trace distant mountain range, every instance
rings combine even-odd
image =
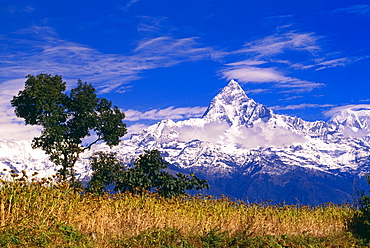
[[[158,149],[171,165],[171,170],[186,173],[192,172],[210,182],[211,189],[204,193],[216,195],[223,194],[234,198],[257,202],[271,200],[275,203],[284,202],[288,204],[308,204],[315,205],[327,202],[340,203],[351,202],[357,189],[367,189],[367,184],[364,175],[370,171],[370,110],[345,110],[338,113],[326,122],[322,121],[308,122],[296,117],[276,114],[270,109],[248,97],[238,83],[232,80],[218,95],[214,97],[202,118],[193,118],[182,121],[163,120],[136,134],[113,149],[125,163],[132,164],[135,158],[145,150]],[[31,149],[28,143],[22,142],[0,141],[0,166],[11,169],[43,172],[46,176],[55,173],[55,168],[41,151]],[[89,171],[87,160],[87,153],[75,167],[80,178],[88,177]],[[108,147],[100,146],[97,150],[106,150]]]

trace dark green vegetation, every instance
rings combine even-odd
[[[351,228],[356,235],[363,238],[369,242],[370,242],[370,196],[365,194],[366,193],[361,193],[361,196],[358,203],[360,211],[356,212],[356,213],[350,225]],[[370,175],[367,175],[366,178],[368,182],[369,186],[370,184]]]
[[[89,186],[89,192],[102,193],[105,187],[114,184],[115,186],[114,190],[124,192],[128,191],[134,194],[142,194],[145,192],[154,190],[160,195],[168,198],[169,197],[184,195],[186,190],[196,189],[197,190],[206,189],[210,188],[205,179],[200,179],[193,174],[188,176],[178,172],[175,177],[166,171],[168,164],[162,157],[158,150],[154,150],[150,151],[147,151],[136,159],[133,168],[126,168],[122,167],[120,161],[111,153],[97,152],[91,159],[91,167],[93,170],[93,174]]]
[[[11,103],[15,110],[16,116],[24,119],[26,124],[33,125],[40,125],[43,129],[40,137],[35,137],[32,144],[33,148],[41,148],[50,156],[50,160],[56,164],[62,167],[59,172],[63,179],[69,179],[73,184],[75,177],[73,168],[80,154],[99,141],[103,141],[110,146],[118,145],[121,137],[126,134],[126,126],[122,121],[125,117],[124,113],[119,110],[117,106],[112,107],[112,102],[104,98],[98,98],[92,85],[85,83],[79,80],[76,88],[72,89],[69,96],[65,93],[66,85],[61,76],[52,76],[49,74],[40,74],[36,76],[28,75],[24,90],[20,91],[17,96],[14,96]],[[89,144],[82,146],[82,140],[92,135],[96,135],[96,139]]]
[[[228,231],[223,232],[213,229],[206,233],[195,237],[190,237],[182,236],[179,230],[167,228],[163,229],[149,229],[140,233],[139,235],[121,240],[112,240],[113,247],[195,247],[218,248],[226,248],[231,247],[235,248],[254,247],[267,247],[265,248],[273,247],[277,248],[290,247],[339,247],[369,247],[363,242],[352,237],[350,233],[345,233],[344,236],[336,236],[316,238],[302,235],[282,235],[278,236],[274,235],[254,236],[246,232],[231,235]]]

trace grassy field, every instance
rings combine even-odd
[[[357,211],[349,206],[337,206],[329,204],[319,207],[271,205],[267,202],[258,204],[246,204],[240,201],[231,201],[227,198],[217,199],[210,196],[202,196],[168,199],[160,198],[155,194],[138,196],[129,194],[121,194],[96,196],[79,192],[62,183],[51,186],[53,178],[32,181],[21,175],[14,176],[12,181],[0,181],[0,247],[361,247],[366,246],[348,231],[348,226]]]

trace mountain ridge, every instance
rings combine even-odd
[[[272,199],[276,202],[296,203],[298,198],[300,203],[319,204],[329,200],[338,203],[351,200],[354,182],[362,182],[357,185],[365,186],[364,175],[370,172],[370,140],[369,136],[370,110],[347,110],[336,114],[327,122],[322,121],[308,122],[296,117],[276,114],[272,110],[248,97],[236,81],[232,80],[213,99],[202,117],[179,121],[163,120],[138,133],[132,135],[131,139],[122,141],[120,145],[112,149],[125,164],[132,164],[135,158],[146,150],[158,149],[171,165],[171,169],[187,173],[193,172],[210,181],[212,194],[225,194],[239,199],[247,197],[251,200]],[[28,163],[28,167],[24,165],[27,161],[17,164],[17,157],[1,156],[0,163],[4,166],[33,170],[32,163]],[[80,179],[89,177],[88,157],[92,152],[85,154],[78,162],[76,170]],[[95,150],[110,150],[105,145],[96,146]],[[52,172],[52,167],[49,163],[45,168]],[[320,197],[315,196],[319,193]]]

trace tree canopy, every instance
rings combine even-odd
[[[184,195],[186,190],[197,189],[195,190],[209,189],[209,186],[206,180],[200,179],[193,174],[187,175],[180,173],[178,173],[174,176],[167,171],[169,163],[164,160],[158,150],[154,150],[150,151],[146,151],[136,159],[133,167],[129,168],[123,166],[119,167],[120,161],[111,153],[97,152],[91,159],[91,167],[93,171],[92,178],[89,184],[90,191],[97,193],[102,193],[105,187],[109,185],[115,184],[115,191],[128,191],[134,194],[141,194],[148,191],[157,191],[161,196],[168,197]]]
[[[116,154],[112,152],[108,153],[101,151],[96,151],[90,158],[90,166],[92,170],[92,176],[89,182],[87,191],[98,194],[102,194],[105,190],[107,186],[114,185],[118,181],[120,176],[121,176],[123,167],[119,159],[116,158]]]
[[[94,87],[90,84],[78,80],[77,87],[72,89],[69,95],[65,94],[66,88],[66,84],[59,75],[52,76],[49,74],[40,74],[36,76],[27,75],[24,89],[11,99],[11,104],[15,109],[16,116],[25,119],[26,125],[38,125],[42,126],[41,136],[33,138],[32,145],[33,148],[41,148],[50,156],[50,160],[56,164],[61,166],[59,173],[63,179],[70,179],[74,182],[74,166],[81,153],[90,148],[94,144],[100,141],[104,142],[110,146],[118,145],[121,137],[127,133],[126,125],[122,122],[126,115],[116,106],[112,106],[112,102],[104,98],[98,98]],[[94,138],[92,142],[82,145],[83,139],[90,136]]]

